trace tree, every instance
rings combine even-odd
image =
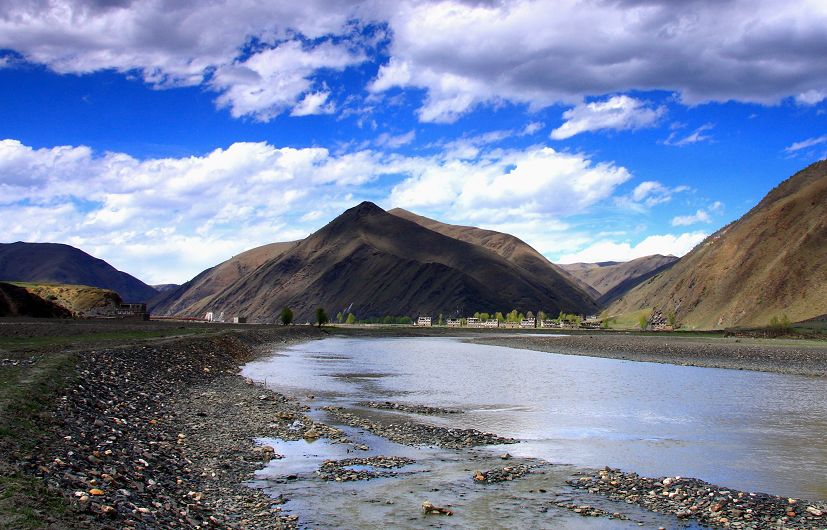
[[[444,320],[443,315],[441,312],[438,316],[438,320],[437,324],[441,326],[444,324]]]
[[[343,321],[344,317],[342,312],[338,312],[336,317],[337,323],[341,324]]]
[[[473,318],[480,319],[480,314],[479,312],[475,312],[473,316],[475,317]]]
[[[356,322],[356,318],[354,314],[353,313],[349,313],[346,319],[346,323],[349,324],[355,324]]]
[[[499,322],[503,322],[505,321],[505,317],[504,317],[502,312],[496,312],[495,315],[495,319]]]
[[[677,317],[675,312],[673,311],[668,311],[666,317],[667,315],[667,319],[669,326],[671,326],[674,330],[676,327]]]
[[[280,313],[280,319],[283,325],[287,326],[291,324],[293,320],[293,313],[291,309],[285,306]]]
[[[508,322],[518,322],[519,312],[515,309],[512,310],[512,311],[507,314],[506,318]]]
[[[541,310],[542,311],[538,311],[537,318],[540,322],[547,320],[548,316],[545,312]]]
[[[480,320],[489,320],[490,318],[490,317],[489,313],[485,312],[481,313],[479,315]]]
[[[647,326],[648,322],[648,318],[646,314],[642,314],[639,316],[638,323],[641,330],[645,330]]]
[[[324,309],[320,307],[316,311],[316,320],[319,327],[323,325],[328,323],[329,319]]]

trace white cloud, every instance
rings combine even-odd
[[[690,188],[682,185],[672,188],[668,187],[657,181],[645,181],[638,184],[629,195],[615,197],[615,205],[635,211],[641,212],[660,204],[671,201],[674,194],[688,191]]]
[[[323,68],[340,70],[346,67],[363,61],[365,57],[350,52],[346,47],[325,43],[306,50],[299,41],[289,41],[274,48],[255,53],[244,61],[218,69],[210,83],[213,88],[221,93],[216,102],[219,107],[229,107],[234,117],[250,115],[261,121],[267,121],[289,108],[293,108],[292,115],[301,116],[333,112],[333,105],[327,101],[330,94],[327,90],[310,92],[313,83],[310,78],[313,73]]]
[[[332,102],[328,102],[330,92],[316,92],[306,94],[302,100],[291,110],[291,116],[302,116],[322,114],[331,114],[335,112],[335,106]]]
[[[382,133],[376,138],[375,143],[378,146],[383,146],[391,149],[395,149],[411,143],[415,138],[416,134],[414,130],[398,135],[392,135],[388,133]]]
[[[529,122],[524,128],[521,133],[521,135],[531,135],[541,130],[546,125],[542,122]]]
[[[432,160],[404,168],[411,175],[392,189],[390,200],[393,205],[405,208],[438,206],[481,216],[518,207],[523,213],[540,213],[552,215],[567,215],[580,212],[599,201],[611,196],[616,187],[632,177],[626,169],[609,164],[595,164],[580,155],[561,153],[547,147],[535,147],[522,151],[497,151],[472,160],[450,159],[436,163]]]
[[[690,133],[682,138],[678,138],[678,131],[674,130],[671,132],[667,139],[662,142],[666,145],[679,146],[679,147],[683,146],[712,140],[712,136],[704,133],[714,128],[716,124],[707,123],[700,126]]]
[[[507,101],[527,104],[532,110],[556,103],[577,104],[583,97],[637,90],[672,90],[687,104],[729,100],[774,104],[787,97],[821,91],[827,82],[827,71],[822,52],[827,44],[827,4],[818,0],[804,0],[782,3],[770,0],[735,0],[727,2],[672,2],[668,0],[600,2],[565,0],[553,3],[524,1],[471,2],[449,1],[390,3],[384,12],[393,35],[389,62],[381,68],[371,88],[376,93],[395,87],[418,87],[426,90],[426,98],[419,114],[421,121],[450,122],[477,106]]]
[[[16,140],[0,140],[0,233],[10,240],[69,242],[151,283],[183,282],[204,269],[243,250],[274,241],[300,239],[362,198],[373,198],[386,205],[436,209],[435,218],[471,222],[495,228],[513,230],[541,249],[568,249],[583,242],[582,237],[565,230],[565,216],[580,213],[612,195],[616,187],[632,177],[625,168],[538,146],[522,150],[482,149],[475,159],[450,158],[446,153],[429,157],[414,157],[363,150],[333,154],[323,148],[279,148],[266,143],[238,142],[196,157],[137,159],[124,153],[110,152],[99,154],[84,146],[63,146],[35,149]],[[395,179],[399,184],[381,184],[386,177]]]
[[[514,102],[536,110],[556,103],[575,105],[586,97],[640,90],[672,90],[687,104],[731,100],[772,104],[791,97],[803,105],[823,101],[827,75],[823,54],[827,41],[827,4],[820,0],[734,0],[726,2],[689,2],[621,0],[615,2],[506,0],[497,2],[457,0],[305,0],[301,2],[258,2],[254,0],[199,2],[90,2],[82,0],[56,0],[48,2],[5,2],[0,9],[0,49],[14,50],[26,61],[45,65],[55,72],[81,74],[110,69],[139,77],[158,87],[206,85],[220,90],[219,99],[236,115],[251,115],[260,120],[294,106],[308,94],[320,92],[317,80],[319,69],[348,67],[324,62],[297,71],[274,51],[301,42],[312,59],[316,46],[329,46],[348,50],[353,65],[363,51],[374,57],[389,57],[368,88],[377,94],[396,87],[425,89],[425,99],[418,116],[424,122],[451,122],[477,106]]]
[[[711,223],[711,218],[708,212],[702,209],[698,209],[694,214],[683,216],[676,216],[671,221],[672,226],[687,226],[703,222],[704,223]]]
[[[629,130],[653,126],[666,111],[665,107],[652,108],[647,106],[646,102],[624,95],[618,95],[605,100],[579,104],[563,113],[564,123],[552,131],[550,137],[559,140],[569,138],[580,133],[607,129],[620,130]]]
[[[820,144],[827,143],[827,134],[818,137],[814,137],[806,139],[802,141],[796,142],[785,148],[785,151],[789,153],[794,153],[798,151],[806,149]]]
[[[606,261],[626,261],[654,254],[683,256],[708,236],[703,232],[689,232],[680,234],[674,234],[652,235],[635,244],[605,240],[594,243],[573,253],[561,256],[557,263],[576,263],[581,262],[592,263]]]
[[[804,105],[808,106],[815,105],[827,99],[827,91],[821,90],[812,89],[805,92],[803,92],[795,96],[795,101],[800,105]]]

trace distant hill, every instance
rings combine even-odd
[[[180,306],[175,302],[166,306],[182,316],[200,316],[209,310],[225,312],[226,316],[243,315],[255,320],[274,321],[283,306],[292,307],[297,321],[313,320],[316,306],[325,307],[332,318],[338,311],[349,309],[360,318],[390,315],[463,315],[479,311],[539,310],[590,313],[596,308],[590,298],[567,282],[558,280],[556,285],[548,285],[527,270],[481,246],[452,238],[385,211],[374,204],[366,202],[348,210],[321,229],[283,253],[265,262],[213,296]]]
[[[182,285],[160,291],[156,296],[149,301],[149,308],[152,313],[169,316],[179,314],[186,314],[194,316],[204,316],[194,314],[194,305],[201,307],[209,303],[212,297],[242,278],[264,263],[277,257],[298,244],[298,242],[286,242],[282,243],[272,243],[246,251],[204,271],[191,280]]]
[[[0,245],[0,280],[9,281],[87,285],[116,291],[126,302],[145,302],[157,294],[155,289],[126,273],[117,270],[106,262],[69,245],[53,243],[33,243],[18,242]]]
[[[29,293],[56,304],[68,310],[72,316],[83,317],[111,316],[122,303],[121,297],[114,291],[97,287],[77,285],[46,283],[35,283],[13,282],[17,286],[26,289]]]
[[[673,255],[666,256],[657,254],[639,258],[625,262],[609,262],[563,264],[559,266],[575,277],[592,287],[598,294],[595,298],[600,305],[614,300],[638,284],[673,265],[679,259]]]
[[[601,294],[585,283],[581,282],[559,266],[554,264],[528,244],[513,235],[469,226],[453,225],[440,222],[400,208],[396,208],[388,211],[389,213],[414,222],[424,227],[452,238],[471,243],[488,249],[535,275],[538,279],[562,294],[567,292],[572,300],[581,300],[584,294],[593,299],[597,299]]]
[[[676,314],[678,324],[686,328],[713,329],[741,326],[766,326],[772,318],[786,315],[792,322],[810,319],[827,313],[827,161],[821,161],[797,173],[772,190],[761,202],[741,218],[713,234],[682,258],[673,266],[632,289],[607,308],[606,315],[619,315],[646,309],[655,309]]]
[[[151,286],[154,289],[159,293],[160,293],[178,288],[181,285],[177,284],[156,284]]]
[[[0,317],[23,317],[46,318],[68,318],[72,316],[70,311],[54,302],[44,299],[30,292],[26,288],[0,281]]]

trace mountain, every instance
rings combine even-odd
[[[639,258],[625,262],[617,262],[579,263],[558,265],[573,276],[594,289],[598,294],[595,298],[600,305],[610,302],[640,283],[673,265],[679,259],[673,255],[666,256],[657,254]]]
[[[182,316],[201,316],[208,310],[223,311],[227,316],[242,315],[260,321],[275,321],[283,306],[292,308],[297,321],[313,320],[316,307],[324,307],[332,315],[348,309],[358,316],[468,314],[478,311],[538,310],[589,313],[597,306],[584,294],[563,280],[549,286],[527,270],[483,247],[449,237],[387,212],[372,203],[366,202],[348,210],[321,229],[282,254],[266,262],[211,297],[189,305]]]
[[[665,313],[674,311],[679,325],[686,328],[709,329],[740,327],[766,326],[773,317],[781,318],[784,314],[793,322],[809,319],[827,313],[827,161],[820,161],[797,173],[772,190],[761,202],[741,218],[711,235],[669,269],[637,286],[607,308],[606,315],[619,315],[645,309],[656,309]]]
[[[231,258],[222,263],[204,271],[191,280],[182,285],[160,291],[155,297],[150,300],[148,305],[151,312],[158,315],[167,315],[186,314],[194,316],[192,305],[199,304],[200,308],[215,295],[251,272],[262,264],[279,256],[288,250],[296,246],[299,242],[286,242],[269,244],[246,251]]]
[[[114,291],[97,287],[77,285],[46,283],[19,283],[14,284],[23,288],[33,295],[58,305],[69,311],[72,316],[84,318],[103,316],[112,316],[123,302],[120,296]]]
[[[6,244],[0,244],[0,280],[25,282],[71,284],[99,287],[116,291],[126,302],[145,302],[158,293],[153,288],[127,273],[119,271],[106,262],[69,245],[53,243],[33,243],[17,242]]]
[[[0,317],[24,317],[47,318],[71,318],[71,312],[65,308],[49,300],[42,298],[23,287],[0,281]]]
[[[414,213],[400,208],[395,208],[387,212],[416,223],[424,227],[449,237],[481,246],[499,255],[535,275],[541,280],[560,292],[575,291],[583,291],[576,294],[572,293],[572,297],[582,297],[584,292],[592,299],[596,299],[601,295],[590,286],[571,275],[567,271],[551,262],[527,243],[512,235],[495,231],[468,226],[446,224]]]
[[[154,289],[159,293],[160,293],[178,288],[181,285],[177,284],[154,284],[156,285],[152,285],[153,289]]]

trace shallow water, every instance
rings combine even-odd
[[[332,338],[293,346],[272,358],[248,364],[243,373],[257,380],[265,380],[279,391],[299,396],[315,394],[314,404],[350,405],[358,401],[385,400],[464,409],[466,413],[439,417],[417,416],[420,421],[478,429],[524,440],[508,450],[515,455],[545,459],[552,462],[594,467],[608,465],[653,476],[676,475],[697,477],[727,487],[821,500],[827,498],[827,379],[747,371],[678,366],[555,354],[466,343],[454,338]]]

